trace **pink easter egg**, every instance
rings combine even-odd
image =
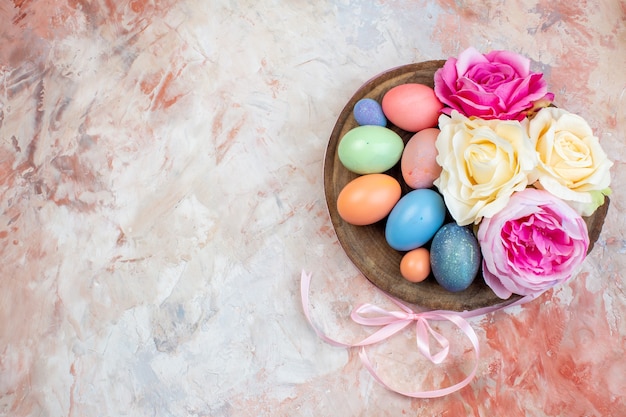
[[[438,153],[435,144],[438,135],[440,131],[436,128],[427,128],[418,132],[412,136],[405,146],[401,159],[401,169],[404,180],[408,186],[415,189],[432,187],[434,182],[439,176],[442,170],[441,166],[437,163],[436,158]]]
[[[392,88],[384,95],[381,103],[383,111],[388,120],[398,127],[409,132],[417,132],[424,129],[437,126],[438,118],[443,105],[436,97],[433,89],[423,84],[410,83],[408,84],[402,84]]]

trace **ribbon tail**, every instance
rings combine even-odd
[[[455,392],[467,386],[472,380],[475,374],[475,370],[471,373],[462,381],[452,386],[445,388],[433,390],[417,391],[411,392],[399,390],[391,386],[379,376],[369,358],[364,348],[359,351],[359,356],[364,366],[375,380],[387,389],[391,391],[407,397],[423,399],[437,398],[442,397]]]

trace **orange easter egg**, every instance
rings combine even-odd
[[[410,282],[420,282],[426,279],[430,273],[430,255],[428,250],[423,247],[418,248],[408,252],[402,257],[400,267],[401,275]]]
[[[337,201],[337,209],[341,218],[347,222],[354,225],[369,225],[381,220],[388,215],[400,198],[401,194],[401,187],[398,181],[394,178],[386,174],[366,174],[358,177],[346,184],[338,196]]]

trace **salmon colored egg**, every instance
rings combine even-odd
[[[428,250],[423,247],[418,248],[408,252],[402,257],[400,267],[401,275],[408,281],[417,283],[426,279],[430,273],[430,255]]]
[[[367,174],[358,177],[346,184],[339,194],[337,201],[337,209],[340,216],[343,220],[353,225],[367,225],[375,223],[386,217],[401,197],[401,187],[398,181],[394,178],[386,174]]]
[[[437,126],[438,122],[438,118],[444,105],[439,101],[431,87],[421,84],[413,83],[409,83],[396,86],[387,91],[383,97],[381,105],[384,113],[388,120],[398,127],[409,132],[417,132],[424,129]]]
[[[438,153],[437,149],[435,145],[440,130],[436,128],[428,128],[418,132],[407,142],[401,158],[401,169],[404,180],[409,187],[415,189],[432,187],[434,182],[441,174],[442,168],[436,161]]]

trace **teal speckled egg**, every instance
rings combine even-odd
[[[453,292],[462,291],[469,287],[477,275],[481,261],[480,247],[474,234],[466,227],[460,226],[455,223],[448,223],[439,229],[432,240],[430,254],[432,273],[439,284],[447,290]]]

